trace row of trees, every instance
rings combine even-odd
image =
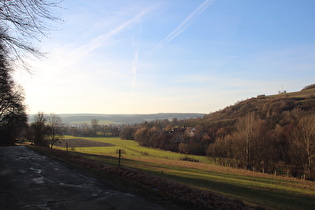
[[[94,137],[115,137],[119,136],[119,127],[114,125],[103,125],[99,123],[99,120],[95,119],[91,119],[91,124],[85,123],[74,125],[65,126],[65,133],[69,135],[75,136]]]
[[[242,117],[235,119],[216,121],[208,121],[208,118],[186,120],[177,126],[173,123],[163,127],[158,121],[152,122],[147,122],[134,126],[126,126],[120,131],[120,139],[131,139],[137,141],[143,146],[159,148],[188,154],[205,155],[213,158],[221,164],[227,166],[257,170],[262,172],[290,174],[296,177],[304,175],[309,179],[315,179],[315,115],[314,111],[303,111],[300,109],[295,109],[288,111],[284,111],[261,119],[259,112],[253,111]],[[184,124],[191,125],[186,127]]]
[[[278,124],[272,127],[269,119],[261,119],[254,113],[250,113],[238,121],[235,126],[236,130],[232,133],[228,133],[225,135],[217,138],[215,142],[209,145],[207,151],[207,155],[218,159],[221,164],[239,167],[244,167],[248,169],[254,169],[263,172],[267,172],[288,173],[297,176],[305,175],[311,179],[315,178],[315,126],[315,113],[304,115],[300,110],[294,110],[285,114],[292,122],[284,125]]]
[[[22,134],[20,131],[23,131],[27,124],[26,108],[24,104],[24,96],[22,88],[20,86],[16,85],[12,78],[11,74],[12,70],[11,66],[10,66],[3,49],[4,47],[1,43],[0,39],[0,145],[9,145],[14,144],[15,140]]]
[[[0,0],[0,145],[13,145],[17,139],[22,136],[27,126],[27,122],[26,107],[24,103],[24,93],[22,88],[14,82],[12,75],[13,70],[17,67],[23,67],[29,70],[29,67],[25,61],[27,56],[35,56],[37,57],[43,55],[33,44],[34,40],[38,41],[49,30],[48,21],[57,21],[59,17],[55,17],[52,12],[54,8],[58,7],[59,3],[58,1],[42,0]]]
[[[49,116],[45,115],[43,112],[39,112],[38,114],[34,116],[33,122],[31,123],[26,131],[25,136],[28,140],[31,140],[34,145],[39,146],[46,146],[51,148],[56,144],[60,142],[63,138],[63,133],[64,127],[61,119],[58,115],[54,114],[50,114]]]
[[[120,138],[123,139],[133,140],[138,141],[140,145],[150,147],[158,148],[172,151],[176,152],[180,152],[189,154],[206,155],[206,151],[208,146],[211,142],[211,138],[205,133],[200,125],[193,127],[188,127],[184,124],[184,120],[173,119],[173,121],[168,121],[168,125],[163,121],[157,121],[147,122],[137,125],[129,125],[122,128],[120,132]],[[191,124],[188,121],[187,124]]]

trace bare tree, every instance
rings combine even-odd
[[[24,94],[23,89],[15,84],[10,73],[11,69],[8,63],[6,58],[1,50],[2,47],[0,39],[0,144],[13,144],[15,139],[23,129],[23,127],[26,127],[27,119],[25,111],[24,98]]]
[[[33,118],[34,122],[31,125],[31,129],[33,134],[32,139],[33,137],[33,141],[36,146],[47,146],[46,135],[47,129],[46,131],[46,126],[47,118],[43,112],[38,112]]]
[[[311,114],[300,118],[293,132],[292,138],[293,142],[292,143],[293,149],[298,157],[300,157],[302,160],[301,164],[303,164],[305,169],[305,172],[312,178],[314,178],[315,176],[314,168],[315,164],[314,165],[315,157],[315,113]]]
[[[134,126],[126,126],[124,127],[123,127],[119,134],[120,138],[120,139],[125,140],[133,140],[134,138],[134,133],[136,129]]]
[[[27,55],[31,54],[32,55],[39,56],[43,55],[33,44],[34,40],[38,41],[50,31],[49,22],[56,21],[60,19],[54,12],[56,8],[59,8],[60,0],[0,0],[0,39],[4,44],[9,54],[8,56],[11,60],[18,61],[24,63],[23,58]]]
[[[14,135],[18,134],[22,124],[26,124],[27,119],[25,111],[23,90],[14,83],[11,75],[12,71],[12,66],[15,64],[22,64],[27,70],[28,67],[25,61],[25,56],[29,55],[38,56],[44,55],[34,46],[33,41],[35,40],[39,41],[50,29],[48,22],[55,21],[59,19],[52,11],[59,6],[60,0],[0,0],[0,135],[0,139],[14,139]],[[36,144],[43,145],[45,144],[45,118],[43,113],[39,113],[35,118],[35,123],[32,125],[34,133],[34,139]]]
[[[243,138],[244,144],[244,152],[246,164],[248,169],[250,169],[252,166],[252,161],[251,154],[252,146],[254,135],[254,129],[255,115],[252,111],[251,113],[248,113],[245,117],[240,119],[238,123],[238,127],[239,135]]]
[[[54,145],[59,142],[63,139],[63,124],[61,118],[57,115],[52,113],[48,118],[47,127],[47,134],[46,132],[48,143],[49,141],[50,148],[53,148]]]
[[[97,136],[97,133],[99,129],[99,120],[95,119],[92,119],[91,122],[92,129],[93,131],[93,135],[96,136]]]

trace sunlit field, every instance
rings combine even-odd
[[[150,148],[140,146],[138,142],[127,140],[121,140],[116,137],[111,138],[79,137],[65,136],[64,139],[68,141],[69,150],[89,154],[102,155],[118,157],[118,150],[121,149],[122,153],[124,159],[150,159],[155,158],[164,159],[179,160],[182,158],[189,157],[193,159],[197,160],[201,162],[209,163],[214,161],[204,156],[188,155],[173,152]],[[85,139],[87,140],[111,144],[116,146],[101,147],[97,146],[98,147],[76,147],[71,144],[71,139]],[[65,147],[60,148],[65,150]]]
[[[315,183],[310,181],[300,180],[293,178],[276,176],[272,175],[220,166],[213,164],[213,161],[205,157],[181,154],[177,153],[139,146],[137,142],[126,140],[121,140],[118,138],[87,138],[67,136],[65,138],[68,142],[68,148],[69,152],[74,152],[81,153],[88,158],[96,160],[109,165],[118,165],[118,150],[122,149],[122,158],[121,163],[122,167],[127,167],[158,176],[163,177],[201,189],[213,192],[233,198],[240,199],[247,202],[270,208],[283,209],[313,209],[315,205]],[[91,141],[92,145],[96,142],[106,143],[115,146],[83,147],[75,147],[71,145],[71,139],[83,139]],[[200,162],[192,162],[180,160],[187,157]],[[65,149],[65,147],[57,147],[60,149]]]

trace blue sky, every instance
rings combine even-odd
[[[169,112],[200,113],[209,113],[233,104],[238,101],[264,94],[276,94],[279,90],[296,91],[315,82],[315,1],[311,0],[298,1],[294,0],[159,0],[117,0],[113,1],[95,0],[64,0],[62,5],[65,9],[59,11],[64,22],[37,46],[48,53],[47,58],[39,60],[28,60],[34,69],[31,75],[22,70],[16,72],[15,78],[24,87],[29,114],[41,111],[48,113],[79,113],[132,114]]]

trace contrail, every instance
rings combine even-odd
[[[144,16],[153,10],[154,8],[152,5],[151,7],[143,9],[142,11],[132,18],[131,19],[124,22],[112,30],[106,33],[100,35],[92,39],[88,42],[87,43],[82,45],[71,51],[68,55],[69,59],[68,58],[68,63],[70,64],[74,63],[83,58],[91,52],[103,46],[113,37],[117,34],[133,24],[139,22],[142,18]]]
[[[137,15],[135,16],[131,19],[123,23],[111,31],[105,34],[99,36],[93,39],[88,43],[83,47],[85,47],[90,51],[91,51],[103,45],[106,40],[120,32],[134,23],[140,21],[142,17],[146,15],[148,13],[154,8],[152,7],[150,7],[143,10]]]
[[[169,42],[186,30],[190,25],[192,23],[192,19],[196,16],[201,14],[206,8],[212,4],[215,0],[206,0],[201,4],[188,16],[165,38],[161,41],[160,40],[159,44],[153,49],[161,47],[163,45],[167,42]]]
[[[132,79],[132,96],[134,93],[134,88],[136,80],[136,73],[138,61],[139,53],[138,48],[135,53],[134,58],[132,64],[132,74],[133,72]]]
[[[140,28],[138,33],[134,41],[135,48],[135,52],[134,57],[132,63],[132,75],[133,73],[132,78],[132,95],[134,94],[134,90],[136,79],[137,68],[139,59],[139,38],[142,32],[141,22],[140,24]]]

